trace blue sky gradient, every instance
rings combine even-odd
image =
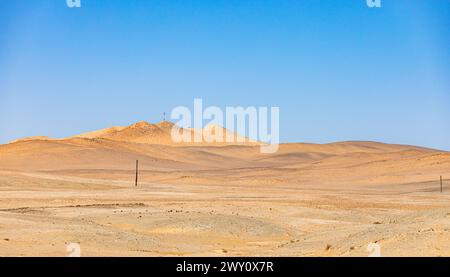
[[[371,140],[392,143],[410,144],[450,150],[450,0],[382,0],[382,9],[369,9],[365,0],[280,0],[274,1],[226,0],[83,0],[81,9],[68,9],[64,0],[0,1],[0,144],[25,136],[47,135],[53,137],[62,137],[115,125],[126,125],[142,120],[158,122],[164,113],[179,105],[192,107],[194,98],[202,97],[205,105],[228,106],[280,106],[281,142],[310,142],[321,143],[349,140]]]

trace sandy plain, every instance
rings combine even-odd
[[[300,143],[280,145],[280,150],[274,154],[261,154],[257,145],[171,145],[167,138],[167,131],[171,126],[165,122],[158,124],[140,123],[126,127],[116,127],[65,139],[51,139],[40,137],[20,140],[0,146],[0,256],[68,256],[67,246],[72,243],[80,244],[82,256],[369,256],[368,245],[374,243],[379,244],[382,256],[450,256],[450,153],[421,147],[367,142],[344,142],[320,145]],[[140,160],[139,185],[134,186],[135,160]],[[439,176],[444,178],[442,193],[440,190]]]

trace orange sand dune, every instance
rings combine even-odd
[[[195,133],[205,131],[205,137],[209,134],[215,134],[215,132],[220,132],[223,142],[214,142],[208,143],[208,141],[191,143],[189,142],[174,142],[172,139],[171,132],[174,124],[170,122],[164,121],[157,124],[152,124],[142,121],[132,125],[124,127],[113,127],[86,133],[74,136],[74,138],[87,138],[92,139],[97,138],[107,139],[116,141],[133,142],[137,143],[156,144],[176,146],[197,145],[195,146],[213,144],[216,146],[223,145],[241,145],[243,144],[256,145],[259,144],[246,138],[239,137],[238,135],[225,129],[225,128],[215,125],[209,125],[203,130],[187,129],[179,128],[179,130],[187,132],[194,138]],[[238,138],[242,138],[244,142],[242,143],[238,141]],[[227,141],[227,137],[233,140],[231,142]],[[210,131],[207,134],[206,131]]]
[[[280,145],[278,153],[262,154],[258,143],[249,141],[241,145],[222,143],[174,144],[170,138],[171,123],[152,124],[140,122],[130,126],[109,128],[62,139],[39,137],[27,138],[0,146],[0,239],[0,256],[65,256],[68,243],[80,243],[83,256],[255,256],[367,256],[367,244],[380,244],[382,256],[450,256],[450,153],[421,147],[370,142],[342,142],[326,144],[293,143]],[[136,159],[140,165],[138,187],[134,185]],[[443,192],[440,192],[439,176],[443,176]],[[224,129],[224,136],[237,136]]]
[[[0,169],[36,171],[47,170],[87,169],[132,170],[136,159],[140,161],[142,170],[177,171],[181,170],[248,169],[253,171],[257,170],[256,175],[267,176],[266,180],[270,180],[282,171],[284,181],[309,183],[318,181],[339,183],[351,180],[353,184],[357,183],[372,182],[424,181],[450,169],[450,154],[442,151],[413,146],[387,144],[372,142],[343,142],[327,144],[311,144],[303,143],[281,144],[277,153],[271,154],[262,154],[258,145],[250,143],[243,145],[226,145],[214,143],[205,143],[189,145],[175,145],[171,142],[170,131],[174,124],[167,122],[155,124],[140,122],[127,127],[114,127],[58,140],[46,139],[45,137],[29,138],[0,146]]]

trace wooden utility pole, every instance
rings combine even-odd
[[[443,180],[441,175],[440,177],[440,191],[442,194],[443,190]]]
[[[138,170],[139,162],[140,161],[136,160],[136,169],[135,182],[135,186],[139,185],[138,184]]]

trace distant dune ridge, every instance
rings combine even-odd
[[[382,256],[450,256],[450,153],[421,147],[360,141],[323,144],[295,143],[281,144],[277,153],[261,154],[259,143],[248,141],[242,144],[224,143],[175,144],[171,140],[172,123],[164,122],[157,124],[139,122],[130,126],[109,128],[61,139],[31,137],[0,145],[0,239],[0,256],[66,256],[68,242],[80,243],[83,256],[341,256],[367,256],[368,243],[380,243]],[[135,187],[135,160],[139,160],[139,182]],[[237,136],[219,126],[214,126],[226,136]],[[443,192],[440,191],[439,178],[443,175]],[[200,130],[188,129],[193,134]]]
[[[86,133],[74,136],[74,138],[107,139],[117,141],[165,145],[180,146],[204,144],[214,143],[214,145],[254,144],[258,143],[247,138],[243,138],[232,132],[220,126],[214,125],[207,125],[204,130],[187,129],[179,128],[180,131],[184,131],[190,133],[193,141],[196,132],[204,133],[205,137],[208,134],[215,134],[214,132],[220,131],[223,142],[207,142],[212,140],[207,140],[202,143],[196,142],[197,143],[179,142],[174,142],[171,135],[172,128],[175,127],[173,123],[167,121],[163,121],[157,124],[151,124],[145,121],[142,121],[126,127],[113,127]],[[243,143],[238,143],[238,138],[242,138]],[[231,140],[227,140],[227,138],[231,138]]]
[[[174,123],[162,122],[155,124],[142,121],[126,127],[114,127],[86,133],[63,139],[52,139],[45,137],[34,137],[17,140],[7,145],[0,145],[0,169],[9,170],[57,170],[82,169],[127,170],[132,168],[136,159],[140,160],[142,169],[170,171],[177,170],[199,170],[249,168],[257,169],[254,174],[268,175],[265,181],[279,179],[288,182],[308,182],[317,181],[336,182],[348,180],[360,182],[382,182],[425,181],[450,170],[450,156],[448,152],[413,146],[385,144],[374,142],[343,142],[327,144],[315,144],[297,143],[281,144],[278,152],[273,154],[261,154],[257,142],[247,140],[245,144],[229,143],[189,143],[176,144],[172,142],[170,133]],[[224,136],[238,136],[233,133],[223,129]],[[241,176],[241,172],[229,172],[230,175]],[[195,132],[199,130],[188,129],[189,132]],[[283,174],[283,178],[276,178],[279,174]]]

